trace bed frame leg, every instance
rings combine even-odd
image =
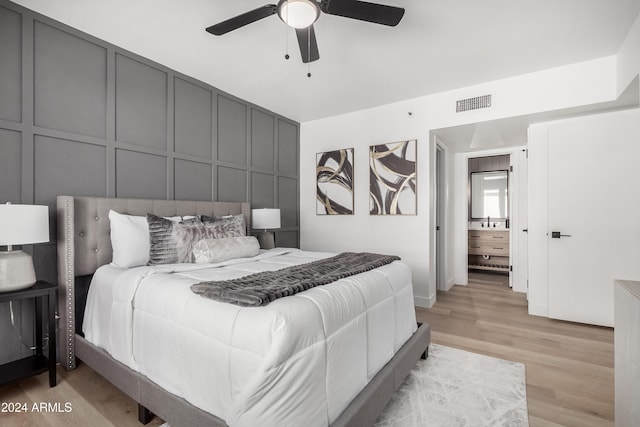
[[[429,348],[427,345],[427,347],[423,353],[422,352],[421,358],[422,360],[426,360],[428,357],[428,352]],[[417,322],[417,326],[420,327],[423,323],[421,322]]]
[[[145,425],[149,423],[153,418],[154,414],[141,404],[138,404],[138,418],[139,422]]]
[[[422,360],[426,360],[428,357],[428,351],[429,349],[428,346],[422,354],[421,357]]]

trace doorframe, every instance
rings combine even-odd
[[[449,236],[450,222],[448,216],[451,212],[449,208],[450,198],[449,192],[451,175],[446,173],[450,150],[439,138],[435,133],[429,133],[429,205],[428,244],[429,251],[428,260],[429,269],[428,278],[429,283],[433,284],[433,294],[428,298],[435,304],[437,291],[441,290],[437,282],[437,277],[438,261],[442,265],[440,269],[441,279],[445,284],[444,291],[449,289],[454,285],[453,275],[447,270],[450,263],[449,249],[452,247],[449,242]],[[435,256],[438,250],[436,233],[437,193],[437,154],[440,149],[442,153],[442,175],[444,178],[442,183],[444,196],[442,197],[443,221],[441,224],[441,235],[443,236],[441,244],[443,248],[440,253],[440,257]]]
[[[449,280],[448,267],[448,216],[448,198],[447,161],[447,147],[434,134],[435,156],[435,207],[434,212],[436,220],[435,239],[435,261],[434,265],[436,270],[436,289],[440,291],[448,291],[453,285],[453,281]]]
[[[510,162],[514,170],[509,172],[509,181],[510,227],[509,231],[510,245],[510,264],[514,270],[509,273],[509,282],[513,291],[522,292],[527,292],[527,286],[526,279],[519,272],[518,267],[519,267],[521,240],[516,232],[527,227],[522,225],[522,214],[518,197],[520,196],[518,188],[527,187],[527,175],[521,173],[520,159],[519,155],[526,146],[520,146],[507,148],[468,152],[464,153],[464,160],[465,182],[468,183],[468,160],[471,158],[502,155],[510,155]],[[464,252],[467,253],[468,241],[468,219],[469,215],[468,194],[469,189],[467,183],[466,190],[460,198],[465,197],[464,204],[466,207],[464,223],[460,223],[459,226],[464,228]],[[465,271],[468,271],[468,258],[466,255],[464,261]]]

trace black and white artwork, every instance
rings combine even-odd
[[[351,148],[327,152],[317,154],[316,163],[316,176],[317,180],[316,193],[316,213],[319,215],[351,215],[354,211],[353,191],[354,187],[353,172],[353,166],[354,150]]]
[[[416,181],[417,147],[417,140],[406,141],[370,146],[370,215],[417,215]]]

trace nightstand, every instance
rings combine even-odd
[[[0,293],[0,302],[18,301],[23,299],[34,298],[35,302],[35,329],[36,351],[34,355],[0,365],[0,386],[34,375],[49,371],[49,383],[51,388],[56,385],[56,338],[55,315],[57,287],[44,281],[39,281],[29,288],[10,292]],[[43,355],[43,324],[46,320],[48,327],[49,335],[48,348],[48,356]],[[46,315],[43,319],[43,308]]]

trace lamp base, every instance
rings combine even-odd
[[[261,232],[256,235],[257,238],[261,249],[271,249],[275,248],[275,242],[274,233],[272,232],[264,231],[266,232]]]
[[[36,281],[35,273],[31,255],[19,250],[14,251],[0,252],[0,293],[24,289],[34,285]]]

